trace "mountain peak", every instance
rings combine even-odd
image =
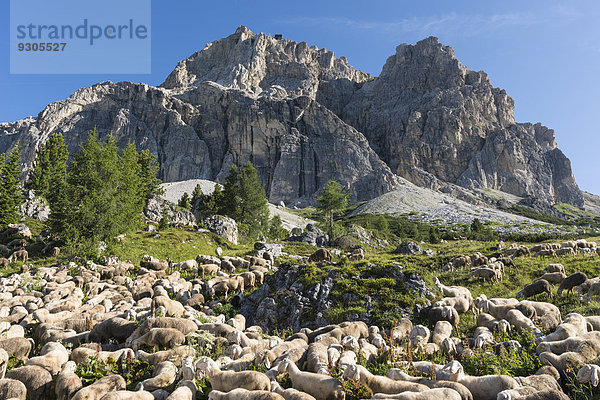
[[[161,86],[168,89],[186,90],[211,81],[229,89],[240,90],[255,97],[274,86],[284,89],[289,96],[308,96],[315,99],[320,81],[346,79],[352,82],[365,82],[370,76],[349,66],[345,57],[336,58],[333,52],[313,46],[309,47],[306,42],[297,42],[267,35],[262,33],[256,34],[242,25],[230,36],[210,43],[202,50],[179,62],[175,69]]]

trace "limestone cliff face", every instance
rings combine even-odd
[[[504,90],[492,87],[486,73],[470,71],[457,60],[452,49],[439,43],[436,38],[431,37],[413,45],[400,45],[384,66],[380,76],[366,83],[354,93],[339,115],[367,137],[372,147],[394,172],[419,185],[439,189],[449,182],[468,188],[492,188],[520,196],[536,196],[548,203],[565,202],[581,206],[584,199],[575,182],[569,161],[557,147],[553,131],[540,125],[520,124],[514,122],[514,103]]]
[[[180,62],[160,87],[124,82],[106,82],[78,90],[68,99],[51,104],[36,117],[0,125],[0,151],[4,152],[19,140],[23,150],[26,169],[31,167],[37,148],[54,132],[62,132],[71,152],[75,151],[95,126],[102,137],[112,131],[122,145],[132,141],[156,154],[161,165],[161,178],[165,181],[224,178],[232,164],[254,163],[272,201],[310,201],[331,178],[350,189],[354,200],[367,200],[406,184],[403,177],[419,185],[442,190],[449,184],[469,188],[492,188],[523,196],[534,195],[549,203],[562,201],[581,206],[582,196],[574,181],[569,161],[557,147],[552,131],[539,125],[515,124],[513,117],[513,101],[504,91],[490,86],[486,73],[469,71],[457,61],[451,48],[440,45],[434,37],[412,46],[402,44],[386,63],[380,76],[374,78],[349,66],[344,57],[336,58],[332,52],[285,39],[278,39],[240,27],[233,35],[209,44],[201,51]]]

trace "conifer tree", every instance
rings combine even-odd
[[[260,232],[265,232],[268,228],[269,215],[268,204],[264,188],[259,178],[256,169],[249,161],[240,171],[239,180],[240,205],[239,210],[239,222],[248,226],[250,237]]]
[[[320,210],[329,221],[330,228],[329,230],[330,240],[333,240],[334,214],[344,209],[348,203],[349,194],[343,191],[340,185],[337,181],[332,180],[328,182],[322,193],[317,199]]]
[[[192,197],[190,202],[191,204],[191,209],[192,211],[196,211],[197,207],[199,207],[199,206],[198,202],[203,198],[203,194],[202,189],[200,184],[197,184],[192,193]]]
[[[39,150],[35,159],[33,171],[30,173],[26,187],[35,190],[37,195],[42,197],[51,202],[57,200],[51,197],[57,194],[55,188],[63,182],[66,178],[67,162],[69,155],[68,150],[61,133],[55,133],[50,136],[48,140]]]
[[[178,206],[179,206],[185,209],[190,210],[191,208],[190,200],[189,196],[187,192],[184,192],[184,193],[178,202]]]
[[[19,144],[7,154],[2,156],[3,161],[0,165],[0,185],[2,188],[0,191],[0,228],[9,224],[18,222],[20,218],[18,208],[23,202],[23,197],[21,191],[21,181],[19,177],[21,170],[20,166],[21,156]]]
[[[223,191],[223,203],[221,213],[230,217],[236,220],[240,219],[240,194],[239,175],[237,167],[233,164],[225,181]]]

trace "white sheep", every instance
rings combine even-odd
[[[26,365],[37,365],[49,371],[53,376],[60,372],[62,367],[69,359],[69,354],[66,348],[62,344],[55,342],[50,342],[43,346],[40,352],[40,356],[30,358],[26,363]]]
[[[448,400],[461,400],[462,398],[460,394],[454,390],[449,388],[435,388],[420,392],[406,392],[395,394],[384,394],[380,393],[375,395],[371,397],[371,400],[382,400],[386,399],[407,400],[437,400],[441,399]]]
[[[221,371],[217,364],[213,362],[209,362],[205,367],[211,386],[214,390],[228,392],[237,388],[243,388],[249,390],[261,390],[270,391],[270,380],[265,374],[255,371],[242,371],[238,372],[230,371]],[[195,366],[198,367],[198,362]]]
[[[271,381],[271,387],[272,392],[276,393],[282,396],[286,400],[317,400],[309,394],[292,388],[284,389],[275,381]]]
[[[414,392],[423,392],[429,389],[427,386],[412,382],[396,381],[387,377],[375,375],[371,373],[364,367],[360,365],[351,365],[345,371],[342,377],[358,381],[369,388],[373,393],[396,394],[407,391]]]
[[[208,400],[284,400],[286,399],[279,394],[272,392],[260,390],[256,390],[250,391],[242,388],[238,388],[227,392],[216,390],[212,390],[209,394]]]
[[[71,399],[74,394],[82,387],[82,383],[79,377],[75,374],[75,370],[76,364],[72,361],[67,361],[63,367],[56,380],[55,388],[56,400],[67,400]]]
[[[520,387],[519,383],[513,378],[509,376],[503,375],[470,376],[465,374],[462,365],[457,361],[452,361],[436,373],[437,379],[448,380],[458,382],[467,387],[472,394],[474,399],[481,400],[495,400],[498,393],[504,390],[513,389]]]
[[[592,384],[592,386],[597,387],[600,382],[600,366],[593,364],[584,364],[579,370],[577,374],[577,380],[581,383],[588,383],[588,382]]]
[[[329,376],[315,373],[300,371],[296,365],[289,360],[285,360],[282,364],[282,369],[287,371],[292,382],[292,387],[297,390],[310,394],[318,400],[343,400],[345,397],[341,382],[337,379]]]

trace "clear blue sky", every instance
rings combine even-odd
[[[281,33],[287,38],[330,49],[340,56],[347,56],[350,64],[377,76],[384,62],[401,42],[412,43],[431,35],[439,36],[441,42],[453,47],[457,56],[470,70],[486,70],[493,85],[504,88],[515,100],[515,115],[518,122],[540,122],[555,130],[559,146],[572,161],[576,179],[582,189],[600,194],[600,141],[597,123],[600,111],[600,1],[503,0],[499,1],[401,1],[397,0],[381,1],[246,1],[152,0],[152,74],[145,75],[9,75],[8,28],[0,36],[0,51],[4,56],[0,65],[0,122],[12,121],[39,113],[48,103],[66,98],[76,89],[106,80],[126,80],[157,85],[161,83],[178,61],[203,48],[205,44],[233,33],[237,26],[244,24],[255,32]],[[9,7],[5,0],[0,11],[0,24],[8,27]]]

